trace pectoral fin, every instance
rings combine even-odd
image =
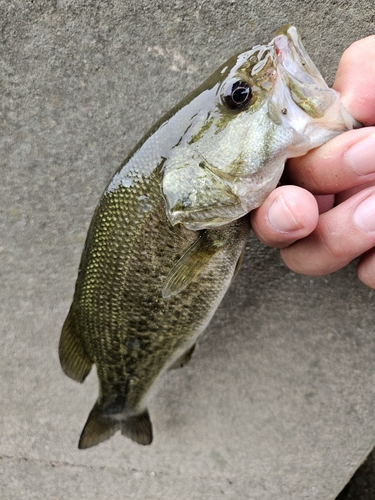
[[[90,372],[92,364],[86,354],[81,340],[77,335],[76,330],[76,326],[73,312],[71,308],[63,326],[59,346],[59,357],[62,368],[66,375],[75,380],[82,383]]]
[[[176,295],[187,287],[190,282],[198,275],[209,262],[225,244],[225,242],[211,237],[210,232],[203,231],[196,241],[192,244],[171,270],[166,279],[162,292],[163,298],[170,298]]]

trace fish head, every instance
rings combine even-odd
[[[180,223],[192,230],[215,228],[231,222],[259,206],[278,183],[287,158],[300,156],[356,125],[355,121],[344,108],[337,92],[329,88],[304,48],[295,26],[286,26],[278,31],[269,44],[256,46],[231,58],[223,65],[192,94],[188,102],[182,104],[178,112],[186,122],[186,130],[165,160],[163,167],[162,191],[166,207],[167,216],[172,225]]]

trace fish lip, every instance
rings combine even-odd
[[[270,115],[275,116],[274,120],[290,124],[294,122],[293,129],[298,129],[304,133],[306,127],[311,120],[322,120],[329,110],[337,102],[337,94],[329,88],[316,66],[310,58],[303,45],[297,29],[293,26],[287,26],[282,28],[271,42],[274,48],[274,62],[278,76],[277,81],[270,96],[269,107],[271,111]],[[289,116],[284,118],[278,113],[280,109]],[[271,110],[273,105],[275,109]]]
[[[278,30],[274,38],[271,43],[274,48],[274,55],[277,65],[282,68],[282,76],[286,83],[297,80],[302,83],[313,84],[326,89],[327,85],[316,66],[311,59],[303,45],[298,31],[294,26],[286,25]]]

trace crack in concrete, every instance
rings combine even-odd
[[[181,476],[181,474],[161,471],[152,471],[145,469],[125,468],[121,467],[109,466],[92,465],[71,463],[66,461],[52,461],[40,459],[33,457],[20,456],[20,457],[10,455],[0,454],[0,461],[3,459],[19,463],[24,462],[29,462],[35,465],[40,465],[52,467],[58,467],[79,468],[91,470],[103,470],[123,472],[133,474],[143,474],[152,477],[160,476],[171,477],[175,476],[176,477]],[[225,480],[230,486],[234,483],[229,479],[222,476],[192,476],[193,479],[221,481]]]

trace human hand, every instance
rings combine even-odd
[[[305,275],[319,276],[331,273],[343,267],[353,259],[361,255],[357,270],[358,278],[369,287],[375,288],[375,126],[375,96],[375,35],[353,43],[345,52],[341,59],[333,87],[341,94],[341,99],[348,111],[367,127],[346,132],[302,157],[288,161],[283,179],[292,185],[283,185],[274,190],[260,207],[251,213],[251,221],[254,232],[259,239],[268,245],[280,248],[281,257],[291,270]]]

